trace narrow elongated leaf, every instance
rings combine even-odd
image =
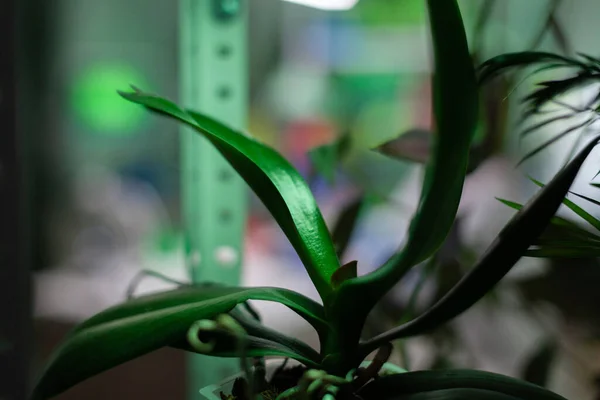
[[[549,240],[570,240],[582,243],[591,243],[598,242],[600,245],[600,237],[582,228],[575,223],[561,217],[556,216],[551,219],[550,224],[541,236],[532,244],[537,244]],[[505,200],[497,199],[504,204],[514,209],[519,210],[523,209],[523,205]]]
[[[588,67],[592,70],[598,72],[600,72],[600,59],[596,57],[582,53],[577,53],[578,57],[579,56],[588,62]]]
[[[133,317],[146,313],[157,311],[179,306],[230,295],[250,296],[254,300],[274,301],[288,306],[311,324],[318,332],[324,332],[328,329],[323,307],[312,300],[298,293],[286,289],[274,288],[252,288],[230,287],[214,284],[198,284],[181,287],[181,288],[138,297],[116,306],[107,309],[84,321],[75,328],[72,333],[76,333],[84,329],[126,318]]]
[[[579,194],[574,192],[569,192],[572,194],[593,204],[599,206],[600,206],[600,201],[598,201],[587,196]]]
[[[600,221],[595,217],[572,201],[566,198],[563,200],[563,204],[567,206],[571,210],[577,214],[580,217],[591,225],[600,232]],[[531,179],[535,184],[541,187],[544,187],[544,184],[534,179]]]
[[[571,67],[580,66],[584,64],[572,59],[555,54],[546,52],[521,52],[502,54],[484,62],[479,68],[479,79],[482,84],[502,73],[512,69],[521,68],[552,62],[557,68],[566,66]]]
[[[600,257],[600,247],[582,247],[584,248],[569,246],[560,247],[559,245],[549,245],[542,248],[534,248],[526,251],[525,256],[529,257],[544,258],[567,258],[571,259],[578,258],[589,258]]]
[[[450,371],[424,371],[412,372],[379,378],[368,385],[359,394],[364,398],[379,398],[393,393],[399,398],[403,395],[410,395],[420,393],[456,389],[475,389],[499,393],[521,400],[566,400],[561,396],[536,385],[516,379],[497,374],[487,372],[470,370],[454,370]],[[448,397],[448,399],[462,399],[459,397]],[[438,398],[445,399],[443,396]]]
[[[437,128],[434,137],[432,157],[427,167],[418,209],[410,226],[408,241],[402,252],[366,278],[371,281],[388,283],[382,288],[378,288],[378,298],[382,295],[381,290],[385,291],[395,284],[397,278],[403,275],[407,266],[412,266],[426,259],[441,246],[453,224],[458,207],[467,170],[469,152],[477,124],[478,114],[478,92],[474,70],[468,48],[460,11],[455,1],[428,0],[428,6],[432,33],[435,58],[434,99],[434,111]]]
[[[221,153],[253,190],[269,210],[284,232],[298,253],[324,302],[331,293],[330,280],[332,275],[340,265],[329,232],[314,198],[304,179],[292,165],[273,149],[234,130],[208,117],[189,110],[183,110],[168,100],[152,95],[138,91],[131,93],[120,93],[123,97],[148,109],[170,117],[184,123],[209,140]]]
[[[583,123],[579,123],[572,126],[567,129],[559,134],[550,139],[546,141],[542,144],[526,154],[519,162],[518,165],[520,165],[545,149],[571,133],[590,125],[590,121],[584,121]]]
[[[477,126],[479,97],[475,71],[469,50],[461,14],[456,0],[427,0],[433,44],[435,75],[433,85],[434,112],[436,127],[430,161],[427,166],[418,208],[409,228],[408,239],[403,249],[374,272],[343,283],[333,306],[335,316],[341,320],[336,323],[347,332],[344,341],[348,341],[348,346],[357,339],[355,335],[361,330],[364,318],[381,297],[395,285],[408,270],[426,259],[441,246],[453,225],[458,208],[468,165],[469,152]]]
[[[478,117],[478,89],[459,8],[455,1],[428,0],[428,5],[435,57],[434,98],[434,112],[436,124],[431,162],[427,166],[419,206],[409,229],[409,239],[403,252],[373,274],[373,279],[390,280],[386,273],[392,270],[401,270],[394,275],[403,275],[402,259],[409,258],[413,265],[426,259],[441,246],[453,224],[458,207],[466,174],[470,147],[474,138]]]
[[[212,287],[208,288],[186,287],[181,289],[153,296],[141,297],[123,305],[110,308],[85,322],[69,336],[52,357],[36,387],[34,399],[43,399],[55,396],[82,381],[101,372],[165,346],[181,344],[185,337],[190,326],[197,320],[213,318],[220,314],[229,312],[236,306],[249,300],[261,300],[274,301],[284,304],[312,322],[323,327],[321,318],[317,315],[322,313],[322,308],[315,303],[301,295],[288,290],[273,288],[234,288]]]
[[[504,277],[528,249],[531,244],[543,233],[561,204],[584,161],[598,142],[598,137],[591,142],[564,168],[522,209],[518,212],[504,228],[479,261],[461,280],[458,284],[439,301],[423,314],[410,322],[381,335],[361,345],[364,356],[384,343],[399,338],[421,334],[436,328],[464,312],[484,296]]]
[[[565,119],[571,118],[573,116],[572,112],[567,114],[563,114],[556,116],[544,119],[544,120],[527,128],[521,132],[521,136],[526,136],[533,132],[538,130],[544,127]]]

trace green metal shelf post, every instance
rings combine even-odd
[[[218,152],[203,138],[188,129],[182,129],[181,141],[182,173],[181,177],[183,217],[185,224],[187,263],[194,282],[217,282],[233,285],[239,284],[241,272],[242,247],[246,218],[246,192],[243,182]],[[181,101],[184,105],[211,116],[241,130],[245,129],[247,105],[247,49],[246,45],[247,3],[243,0],[180,0],[180,84]],[[237,372],[236,361],[193,355],[189,357],[188,374],[189,398],[199,398],[198,390],[207,385],[216,383]]]

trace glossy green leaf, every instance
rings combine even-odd
[[[403,250],[378,270],[363,278],[376,292],[375,297],[379,298],[403,275],[406,269],[422,261],[439,248],[452,226],[459,203],[467,168],[469,151],[477,123],[478,107],[478,94],[474,70],[469,52],[459,9],[455,1],[428,0],[428,4],[435,57],[434,99],[434,113],[437,127],[434,135],[432,157],[427,167],[419,205],[410,227],[408,240]],[[376,283],[385,283],[381,287]]]
[[[412,372],[379,378],[367,386],[359,394],[364,398],[379,399],[393,393],[399,400],[401,396],[454,389],[473,389],[498,393],[520,400],[566,400],[561,396],[536,385],[516,379],[501,375],[482,371],[464,370],[453,370],[449,371],[424,371]],[[410,399],[457,399],[462,399],[462,397],[437,397],[406,397]],[[480,399],[477,397],[465,397],[465,399]],[[489,397],[481,397],[482,400]],[[499,400],[503,397],[497,397]]]
[[[287,306],[324,330],[323,308],[300,294],[287,290],[275,288],[239,288],[215,287],[201,288],[192,286],[160,294],[141,297],[121,305],[113,307],[89,319],[72,332],[51,358],[36,387],[34,399],[43,399],[55,396],[82,381],[101,372],[165,346],[181,344],[185,337],[190,326],[197,320],[213,318],[220,314],[229,312],[236,306],[249,300],[262,300],[278,302]]]
[[[408,239],[404,249],[379,269],[364,278],[375,291],[377,299],[393,286],[399,277],[403,276],[407,269],[423,261],[439,248],[444,241],[453,224],[460,200],[468,163],[469,150],[474,136],[478,118],[478,91],[473,67],[459,9],[455,1],[428,0],[435,58],[434,99],[434,110],[436,129],[431,159],[427,166],[419,206],[409,229]]]
[[[186,124],[210,141],[221,153],[253,190],[269,210],[292,244],[303,262],[312,280],[325,302],[332,290],[330,284],[331,276],[340,265],[329,232],[314,198],[305,181],[294,167],[275,150],[232,129],[213,119],[189,110],[183,110],[168,100],[138,91],[131,93],[120,93],[123,97],[133,102],[144,106],[150,110],[168,116]]]
[[[117,320],[136,316],[145,313],[157,311],[192,303],[230,295],[250,296],[254,300],[274,301],[285,305],[297,313],[314,327],[318,332],[324,332],[328,329],[323,307],[317,303],[301,294],[286,289],[274,288],[251,288],[229,287],[216,284],[198,284],[189,285],[176,289],[138,297],[113,307],[107,309],[95,315],[78,325],[73,331],[73,334],[85,329]]]
[[[453,225],[458,207],[467,170],[469,152],[478,122],[478,90],[475,71],[469,50],[461,14],[456,0],[445,1],[427,0],[433,45],[435,75],[433,85],[433,105],[436,127],[430,161],[427,165],[419,205],[409,228],[408,239],[403,249],[374,272],[343,282],[332,306],[334,331],[341,336],[338,340],[328,343],[326,353],[341,354],[347,352],[335,348],[350,349],[356,345],[366,317],[375,304],[395,285],[408,270],[426,259],[441,246]],[[331,355],[329,369],[334,370],[344,364],[351,364],[357,360],[343,360]]]
[[[471,307],[496,285],[525,253],[533,242],[543,233],[561,204],[585,160],[597,143],[599,138],[595,138],[541,190],[511,220],[504,228],[479,261],[442,299],[420,316],[407,323],[378,336],[362,345],[362,354],[366,355],[384,343],[399,338],[421,334],[441,326]]]

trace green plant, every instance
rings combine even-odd
[[[564,56],[552,53],[530,51],[502,55],[489,60],[481,66],[481,82],[487,82],[508,71],[536,67],[529,75],[536,75],[545,71],[566,70],[570,74],[565,78],[538,82],[536,90],[526,96],[523,100],[527,107],[522,122],[534,116],[541,117],[541,121],[529,126],[522,131],[521,135],[526,136],[545,127],[564,121],[573,121],[569,127],[532,150],[523,157],[522,162],[534,156],[568,135],[582,130],[581,138],[591,131],[600,119],[600,90],[596,90],[584,106],[575,106],[564,101],[562,97],[569,93],[587,87],[595,87],[600,81],[600,59],[584,54],[573,57]],[[554,217],[546,230],[532,245],[525,255],[532,257],[548,257],[575,258],[596,257],[600,255],[600,236],[581,227],[577,224],[564,218]],[[562,203],[580,218],[596,230],[600,230],[600,220],[566,197]],[[597,200],[571,191],[571,194],[596,206],[600,205]],[[506,205],[518,210],[523,205],[500,199]],[[543,108],[551,103],[559,108],[550,111]],[[542,182],[531,179],[537,185],[543,188]],[[577,139],[574,149],[581,143]],[[591,183],[597,189],[600,185]]]
[[[88,378],[129,360],[165,346],[216,356],[242,358],[242,369],[250,373],[246,358],[271,356],[293,358],[309,368],[295,387],[278,396],[283,397],[318,398],[336,394],[341,398],[386,399],[558,399],[562,397],[532,384],[490,373],[474,371],[419,371],[377,376],[394,340],[427,332],[441,326],[466,310],[480,299],[506,274],[544,230],[563,200],[584,161],[596,144],[597,138],[588,145],[512,219],[476,265],[445,296],[421,315],[394,329],[365,341],[360,340],[365,319],[378,301],[412,268],[431,257],[444,241],[454,222],[468,165],[468,158],[478,118],[478,91],[476,73],[469,52],[459,9],[455,0],[427,0],[435,59],[434,99],[437,130],[423,185],[420,202],[410,227],[407,241],[402,250],[374,272],[359,277],[356,263],[340,264],[328,230],[308,186],[297,171],[276,151],[206,116],[181,108],[169,101],[137,90],[122,94],[126,99],[186,124],[210,141],[225,157],[265,204],[296,250],[321,297],[322,305],[290,290],[264,287],[252,288],[205,285],[185,286],[176,290],[138,298],[99,313],[76,327],[53,356],[34,390],[34,399],[50,398]],[[319,335],[321,346],[319,353],[301,342],[265,327],[249,313],[240,312],[239,307],[249,300],[275,301],[289,307],[312,325]],[[368,355],[377,350],[376,358],[367,368],[358,368]]]
[[[529,51],[500,55],[485,62],[481,67],[481,82],[488,82],[504,73],[514,70],[535,67],[529,75],[536,75],[544,72],[562,70],[571,72],[567,78],[547,80],[537,83],[537,89],[526,96],[523,100],[527,107],[522,119],[522,123],[534,116],[540,116],[543,120],[529,126],[522,131],[521,135],[526,136],[543,128],[561,121],[569,122],[573,120],[572,125],[557,135],[546,141],[525,155],[521,162],[527,160],[568,135],[581,130],[586,134],[600,118],[600,90],[583,106],[576,106],[563,101],[563,96],[574,91],[600,83],[600,59],[586,54],[579,54],[575,57],[564,56],[555,53]],[[547,109],[548,104],[554,105],[556,109]]]

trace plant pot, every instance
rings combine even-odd
[[[243,377],[243,373],[239,373],[226,379],[220,383],[207,386],[203,388],[199,391],[201,400],[221,400],[220,393],[229,394],[232,392],[233,386],[236,379]],[[406,372],[407,371],[391,363],[385,363],[381,372],[384,374],[394,374]],[[281,364],[281,360],[268,360],[266,363],[266,372],[268,377],[271,377],[274,372]],[[361,363],[361,367],[366,367],[371,363],[368,361]]]
[[[235,380],[244,376],[243,371],[237,374],[229,377],[219,383],[210,385],[203,388],[199,391],[200,395],[200,399],[207,400],[221,400],[220,393],[231,394]],[[267,360],[265,364],[267,377],[271,377],[274,372],[281,364],[281,360]],[[295,363],[290,362],[291,365],[299,365]]]
[[[221,400],[220,392],[230,394],[233,388],[234,381],[238,378],[244,375],[240,373],[230,377],[218,384],[208,385],[210,386],[205,387],[199,391],[200,395],[200,399],[207,400]]]

